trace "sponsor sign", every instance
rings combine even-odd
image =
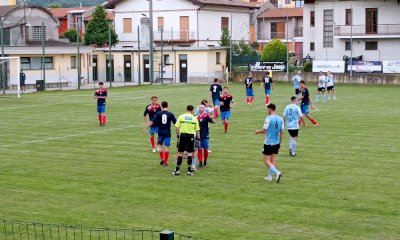
[[[383,61],[383,73],[400,73],[400,61]]]
[[[249,65],[249,71],[267,71],[271,70],[277,72],[281,72],[286,71],[286,63],[284,62],[250,62]]]
[[[353,72],[366,73],[381,73],[382,71],[382,62],[380,61],[353,61],[351,66],[349,63],[348,67],[348,71],[353,70]]]
[[[325,72],[329,71],[333,73],[344,73],[345,71],[345,62],[343,61],[313,61],[313,72],[321,72],[319,71]]]

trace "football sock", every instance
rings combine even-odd
[[[248,97],[246,97],[246,102],[249,103],[250,103],[250,98]]]
[[[208,158],[209,152],[208,153],[208,148],[204,148],[204,160],[205,162]]]
[[[310,116],[308,116],[308,118],[313,124],[317,124],[317,121],[313,118]]]
[[[202,163],[203,159],[203,149],[201,148],[199,149],[198,150],[198,158],[200,163]]]
[[[254,100],[254,96],[250,97],[250,102],[251,104]]]
[[[102,115],[99,114],[98,117],[99,123],[102,124]]]
[[[179,171],[180,167],[181,163],[182,165],[182,160],[183,160],[182,156],[178,156],[177,160],[177,164],[175,172],[176,170],[176,172]]]
[[[315,101],[317,102],[319,98],[319,94],[320,93],[316,94],[316,98]]]
[[[196,157],[192,157],[191,165],[194,166],[196,166],[197,158]]]
[[[103,115],[103,123],[105,126],[106,122],[106,115]]]
[[[155,147],[155,142],[154,135],[151,135],[150,138],[151,145],[154,150]]]
[[[272,177],[273,174],[269,168],[268,175],[270,177]]]
[[[164,160],[164,153],[161,149],[159,152],[160,159],[163,160]]]
[[[325,102],[327,98],[327,97],[326,93],[325,92],[323,96],[324,100]]]
[[[227,132],[229,123],[228,122],[224,122],[224,131]]]
[[[269,98],[268,94],[265,98],[265,103],[268,104],[269,102]]]
[[[218,117],[218,107],[216,107],[218,106],[214,107],[214,113],[215,117]]]
[[[187,159],[188,168],[188,172],[191,172],[192,156],[188,156]]]
[[[275,167],[275,166],[271,164],[270,166],[270,170],[272,174],[275,174],[279,172]]]
[[[167,151],[165,151],[164,154],[164,163],[167,164],[169,156],[169,152]]]

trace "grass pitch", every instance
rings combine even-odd
[[[201,99],[208,97],[208,85],[184,85],[148,86],[110,89],[107,104],[108,126],[99,128],[93,91],[68,91],[27,94],[18,99],[14,96],[0,96],[0,219],[66,224],[82,226],[130,228],[173,229],[179,233],[210,239],[400,239],[400,186],[399,182],[400,110],[396,96],[400,88],[395,86],[336,85],[337,101],[316,104],[318,108],[311,113],[319,122],[318,128],[308,127],[300,130],[297,157],[291,158],[288,151],[288,134],[285,129],[284,143],[278,156],[278,168],[283,174],[280,184],[266,182],[263,178],[268,171],[261,159],[263,136],[254,134],[254,129],[261,129],[266,115],[263,92],[256,87],[256,98],[252,108],[246,106],[243,84],[231,84],[230,89],[235,99],[235,106],[232,113],[229,132],[225,135],[219,119],[211,128],[211,152],[208,169],[201,169],[192,177],[184,176],[172,177],[175,151],[173,147],[168,168],[160,167],[158,154],[151,151],[148,135],[144,133],[143,111],[152,94],[170,102],[170,109],[177,116],[183,113],[187,104],[197,105]],[[281,115],[293,92],[292,85],[277,83],[271,97]],[[316,86],[310,86],[311,98],[315,98]],[[177,143],[173,136],[172,147]]]

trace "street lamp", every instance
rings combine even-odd
[[[149,56],[150,70],[150,80],[151,84],[153,84],[154,72],[154,68],[153,49],[153,0],[149,0],[149,16],[150,38]]]

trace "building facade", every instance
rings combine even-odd
[[[377,0],[365,1],[346,1],[332,0],[330,1],[306,0],[304,7],[304,25],[303,29],[304,33],[304,53],[317,60],[342,60],[347,56],[362,56],[362,60],[367,61],[399,60],[399,54],[395,50],[400,44],[400,8],[399,1],[395,0],[391,0],[381,1]]]

